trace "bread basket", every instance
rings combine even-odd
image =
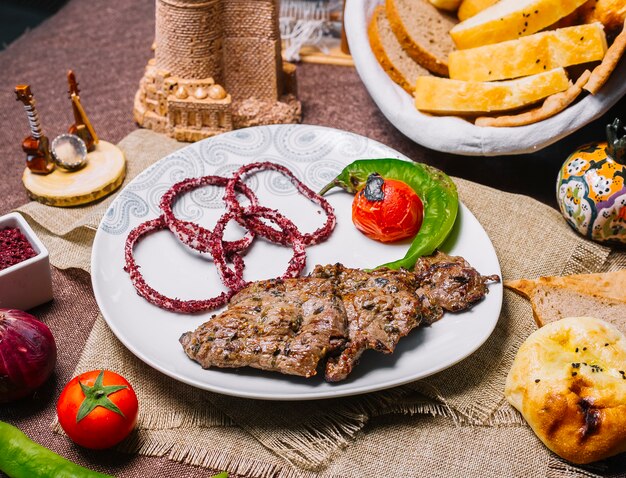
[[[414,106],[412,97],[392,81],[378,63],[370,47],[367,31],[368,22],[376,6],[383,2],[379,0],[347,0],[345,14],[345,28],[351,51],[357,71],[370,95],[386,118],[402,133],[420,145],[439,151],[471,156],[490,156],[532,153],[546,147],[571,134],[599,117],[611,108],[626,92],[626,62],[623,58],[597,96],[587,95],[554,117],[530,125],[517,127],[479,127],[461,118],[450,116],[432,116],[419,112]]]

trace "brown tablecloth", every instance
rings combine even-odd
[[[19,83],[30,83],[37,100],[44,130],[51,138],[63,132],[71,122],[71,108],[67,98],[65,74],[69,67],[77,73],[85,107],[101,138],[116,143],[136,127],[132,119],[132,99],[147,60],[151,55],[154,26],[154,0],[73,0],[54,17],[19,39],[0,54],[0,187],[0,215],[28,201],[20,180],[25,160],[19,144],[27,132],[27,124],[21,106],[14,100],[13,87]],[[622,100],[604,117],[564,141],[533,155],[493,158],[470,158],[433,152],[411,142],[394,129],[375,107],[353,69],[302,64],[297,71],[305,122],[332,126],[362,134],[382,142],[417,160],[436,165],[451,174],[505,190],[527,194],[552,205],[556,172],[569,151],[579,144],[602,137],[604,124],[615,116],[626,113],[626,100]],[[76,270],[54,271],[55,301],[33,311],[51,327],[60,349],[55,376],[33,399],[0,408],[0,419],[14,423],[39,442],[86,466],[120,476],[207,476],[208,471],[161,459],[122,454],[114,451],[90,452],[72,445],[65,437],[52,433],[49,428],[55,414],[55,402],[62,387],[71,377],[98,310],[92,294],[88,273]]]

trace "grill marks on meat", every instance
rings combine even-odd
[[[368,272],[358,269],[351,269],[339,264],[316,267],[309,277],[293,279],[261,281],[250,285],[231,298],[228,309],[194,331],[183,334],[180,340],[188,356],[206,368],[247,366],[307,377],[315,375],[321,363],[327,358],[325,377],[327,381],[340,381],[348,376],[365,350],[372,349],[385,353],[393,353],[400,339],[417,326],[432,323],[440,319],[445,311],[458,312],[470,307],[488,292],[487,282],[500,280],[498,276],[482,276],[461,257],[452,257],[442,253],[419,260],[413,272],[382,269]]]
[[[247,366],[307,377],[315,376],[319,362],[334,350],[344,345],[346,332],[345,311],[331,281],[313,278],[274,280],[256,282],[242,290],[231,299],[228,309],[199,327],[196,331],[184,333],[180,340],[187,355],[204,367],[238,367]]]
[[[326,266],[317,266],[310,276],[328,279],[334,283],[337,291],[341,298],[347,315],[348,329],[348,344],[338,357],[331,357],[327,363],[325,377],[327,381],[335,382],[345,379],[352,370],[363,352],[369,348],[386,353],[392,353],[400,339],[421,323],[425,316],[432,312],[414,292],[418,286],[415,274],[404,270],[397,271],[379,270],[368,272],[357,269],[349,269],[340,264]],[[434,311],[440,315],[440,311]]]

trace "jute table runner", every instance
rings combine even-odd
[[[502,393],[506,376],[518,346],[535,328],[528,303],[506,290],[503,309],[494,333],[476,353],[450,369],[421,381],[374,394],[332,400],[301,402],[272,402],[241,399],[201,391],[172,380],[142,363],[116,340],[101,316],[97,318],[75,373],[104,367],[123,373],[137,390],[141,406],[138,432],[122,446],[129,451],[161,456],[254,477],[359,476],[508,476],[593,476],[602,466],[584,470],[570,466],[553,456],[540,444],[518,414],[505,401]],[[505,278],[536,277],[540,275],[593,272],[623,267],[626,260],[608,249],[580,238],[565,223],[558,212],[527,197],[502,192],[456,178],[462,202],[475,214],[493,241]],[[76,267],[89,271],[92,240],[100,220],[112,198],[84,208],[54,209],[32,202],[20,208],[50,251],[51,262],[58,268]],[[128,159],[128,181],[140,171],[183,145],[146,129],[131,133],[119,144]]]

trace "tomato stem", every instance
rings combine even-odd
[[[105,408],[124,417],[123,412],[107,397],[120,390],[128,388],[126,385],[117,385],[103,386],[104,370],[101,370],[96,379],[92,388],[80,382],[79,383],[85,397],[79,408],[76,419],[77,422],[83,419],[97,407],[100,406]]]
[[[373,173],[368,176],[365,187],[363,189],[364,194],[367,200],[376,202],[384,200],[385,196],[383,189],[384,179],[377,173]]]
[[[404,257],[398,260],[378,266],[393,269],[412,269],[419,257],[431,254],[442,244],[454,226],[459,207],[458,194],[454,182],[443,172],[431,166],[425,164],[391,158],[356,160],[344,168],[339,175],[321,190],[319,194],[324,194],[334,187],[340,187],[347,192],[355,194],[364,187],[370,174],[376,172],[385,180],[394,179],[405,183],[416,193],[423,202],[424,210],[424,216],[421,228],[415,237]]]

